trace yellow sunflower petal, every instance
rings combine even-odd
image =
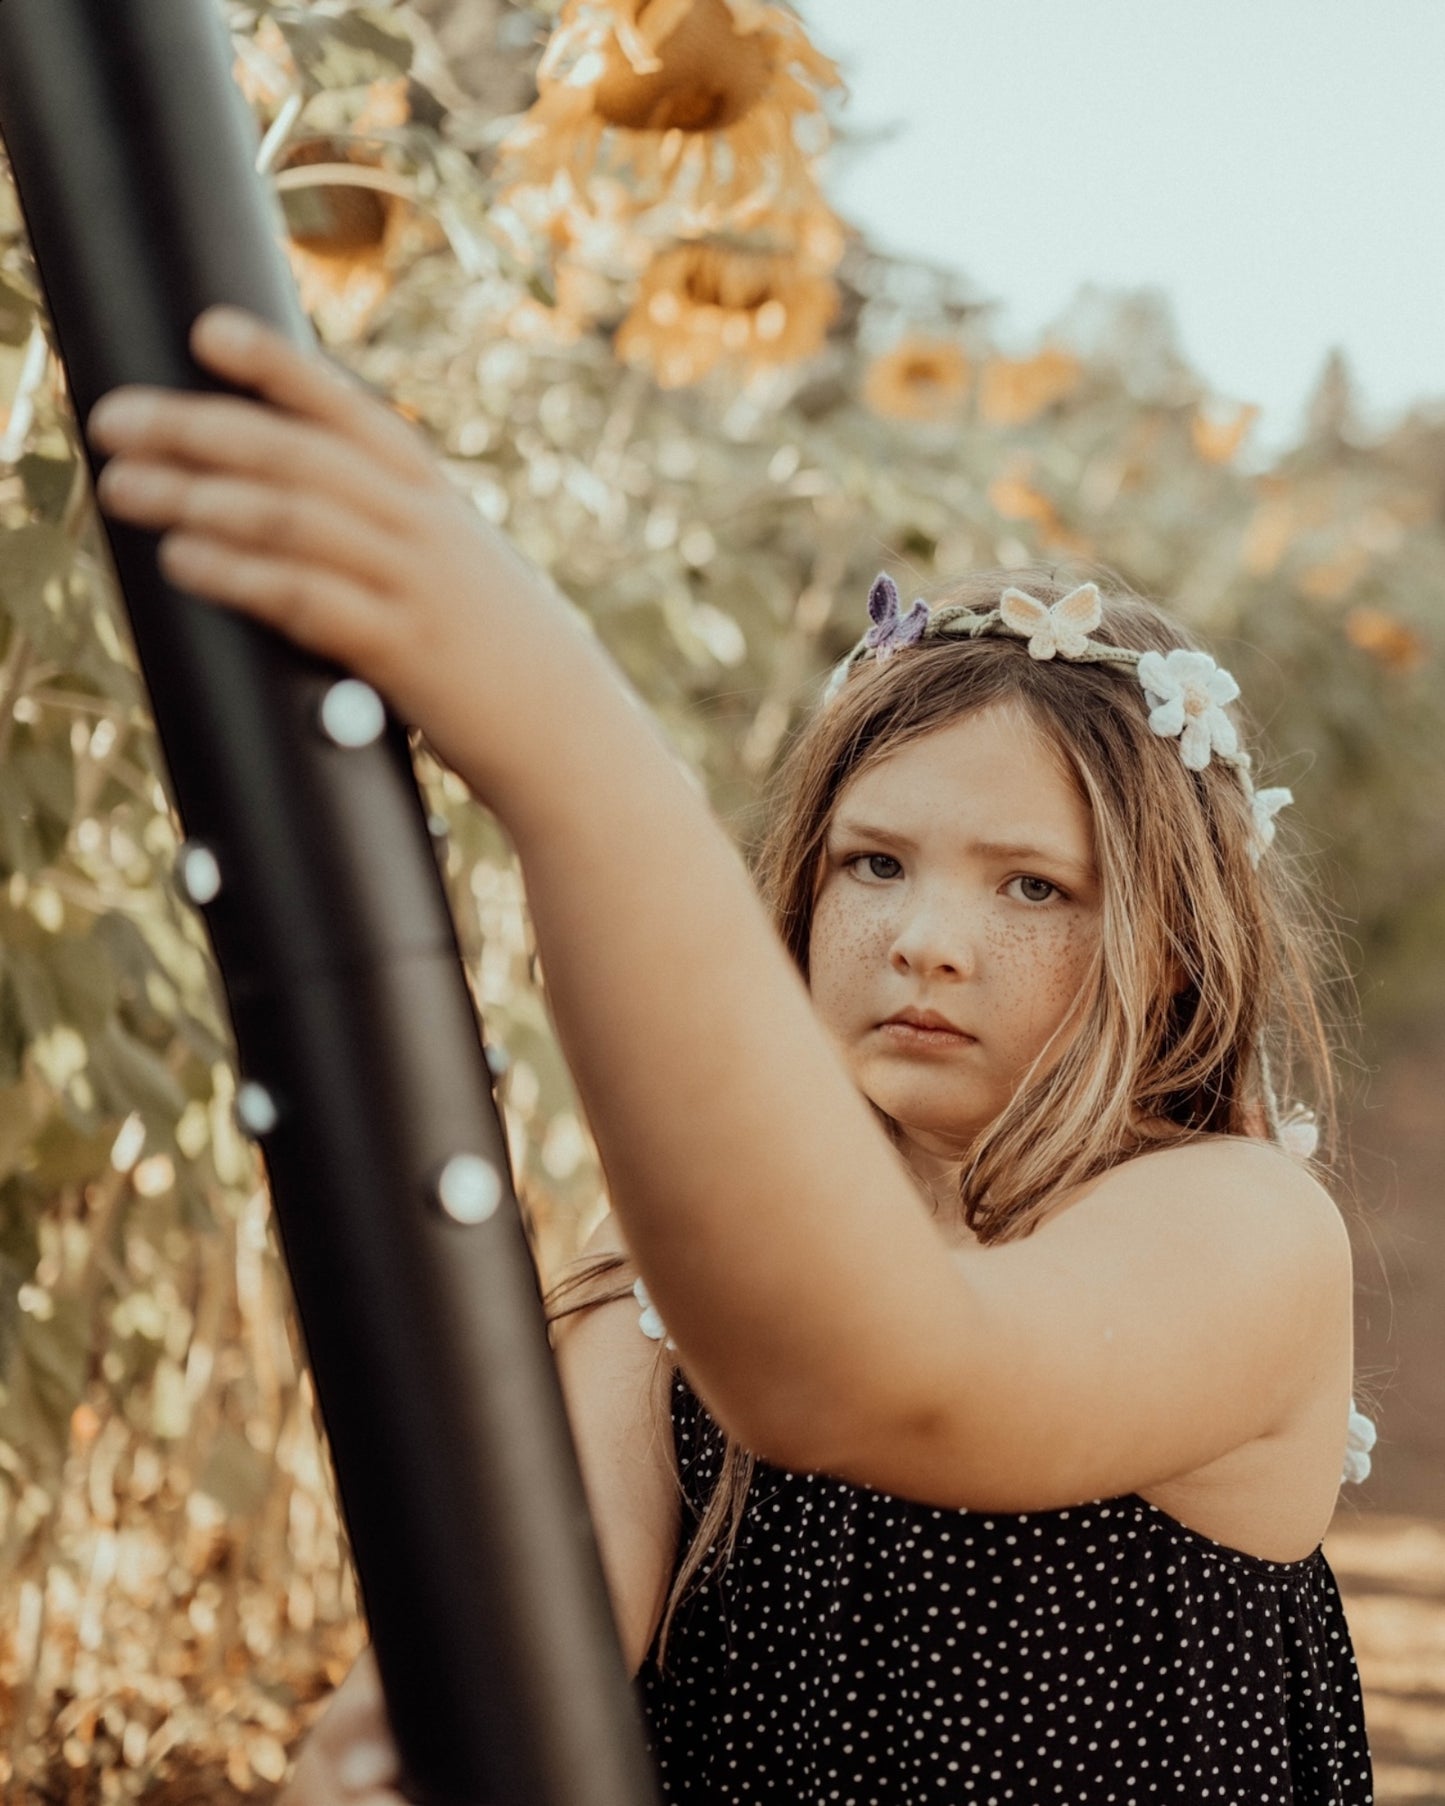
[[[943,419],[956,412],[967,395],[973,370],[969,359],[959,346],[950,340],[911,334],[889,351],[874,359],[866,372],[863,388],[864,402],[878,414],[897,419],[926,421]]]
[[[499,167],[503,179],[545,184],[558,169],[567,169],[583,193],[596,170],[627,172],[642,186],[641,207],[692,183],[692,198],[718,212],[815,185],[812,172],[827,133],[806,149],[793,130],[798,115],[820,113],[819,89],[840,84],[836,68],[811,45],[799,22],[779,7],[735,0],[618,0],[607,10],[568,0],[538,70],[538,100],[502,143]]]
[[[1346,634],[1351,643],[1376,659],[1387,668],[1404,671],[1415,668],[1426,658],[1428,647],[1422,636],[1387,610],[1357,605],[1345,617]]]
[[[1241,404],[1231,417],[1221,419],[1211,412],[1197,408],[1190,421],[1191,440],[1198,455],[1207,463],[1226,464],[1232,460],[1260,412],[1256,404]]]
[[[1080,381],[1083,367],[1077,357],[1060,347],[1046,346],[1035,357],[1017,360],[994,356],[985,363],[980,378],[979,409],[984,419],[991,424],[1009,425],[1026,423],[1072,393]]]
[[[840,303],[834,282],[784,255],[727,244],[703,242],[671,246],[659,254],[644,274],[634,306],[618,330],[615,350],[626,361],[650,367],[662,386],[680,386],[695,381],[725,359],[749,372],[802,361],[820,348]]]

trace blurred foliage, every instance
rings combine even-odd
[[[456,485],[576,600],[744,841],[777,750],[859,628],[869,579],[888,567],[908,590],[983,564],[1096,558],[1206,632],[1262,728],[1259,780],[1295,789],[1277,846],[1315,858],[1348,933],[1374,1048],[1406,1036],[1445,1001],[1445,844],[1440,640],[1445,614],[1445,409],[1418,409],[1380,440],[1360,433],[1342,360],[1326,365],[1302,441],[1266,470],[1248,466],[1252,407],[1224,402],[1185,364],[1161,299],[1083,291],[1066,320],[1028,356],[1003,354],[984,305],[961,276],[880,256],[833,215],[818,184],[836,75],[788,10],[747,0],[525,6],[493,0],[291,6],[222,0],[302,298],[330,352],[426,428]],[[12,1601],[0,1638],[0,1680],[12,1724],[7,1779],[29,1773],[31,1723],[43,1718],[69,1767],[105,1774],[104,1798],[135,1797],[189,1734],[178,1714],[198,1673],[229,1722],[226,1785],[242,1792],[275,1783],[310,1694],[293,1681],[309,1662],[320,1695],[356,1651],[356,1600],[258,1164],[233,1124],[228,1029],[204,931],[170,883],[180,834],[13,192],[0,165],[0,1538]],[[541,1265],[565,1258],[602,1207],[596,1164],[545,1014],[518,877],[497,826],[422,752],[418,775],[449,828],[446,874],[476,998],[510,1060],[504,1107]]]

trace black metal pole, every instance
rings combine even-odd
[[[240,616],[189,599],[159,577],[153,534],[104,520],[185,834],[179,882],[205,915],[227,995],[243,1081],[238,1110],[261,1147],[409,1796],[430,1806],[644,1806],[656,1797],[573,1454],[480,1037],[403,730],[368,689]],[[256,129],[231,77],[231,46],[215,0],[0,0],[0,124],[79,418],[105,391],[128,382],[217,389],[187,351],[189,325],[211,303],[234,302],[314,346],[281,251],[281,213],[255,171]]]

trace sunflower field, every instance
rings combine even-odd
[[[236,80],[255,118],[257,171],[279,199],[286,257],[326,350],[424,429],[458,489],[577,602],[744,844],[780,747],[862,625],[869,582],[888,569],[906,594],[978,565],[1100,563],[1177,610],[1237,676],[1259,729],[1257,781],[1294,790],[1278,844],[1315,870],[1336,911],[1359,995],[1339,1000],[1345,1090],[1429,1038],[1445,1004],[1445,405],[1419,406],[1380,438],[1361,432],[1343,359],[1325,363],[1300,441],[1264,470],[1249,454],[1254,407],[1218,398],[1182,356],[1163,300],[1085,288],[1059,327],[1025,354],[999,348],[993,303],[959,274],[882,255],[828,203],[828,150],[847,129],[842,74],[817,43],[824,11],[759,0],[401,0],[390,5],[214,0],[233,37]],[[268,1798],[284,1780],[299,1738],[364,1641],[354,1580],[258,1160],[235,1126],[228,1029],[204,930],[171,881],[181,837],[16,200],[0,160],[0,1587],[0,1781],[8,1800],[98,1801]],[[475,997],[509,1062],[501,1096],[540,1267],[554,1271],[604,1209],[596,1160],[546,1016],[519,878],[502,835],[457,779],[418,748],[418,776],[449,828],[445,875]],[[1400,1559],[1441,1580],[1445,1531]]]

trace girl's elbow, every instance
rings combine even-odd
[[[732,1389],[730,1395],[712,1400],[700,1393],[712,1417],[723,1431],[756,1458],[777,1468],[800,1473],[825,1471],[834,1451],[848,1442],[849,1434],[838,1422],[833,1402],[822,1403],[789,1383],[769,1383],[755,1390]]]
[[[832,1394],[821,1399],[786,1387],[776,1387],[762,1408],[751,1413],[745,1432],[737,1438],[757,1456],[774,1466],[796,1472],[825,1474],[857,1484],[877,1485],[872,1476],[884,1470],[901,1444],[934,1433],[929,1425],[901,1422],[883,1410],[878,1402]]]

